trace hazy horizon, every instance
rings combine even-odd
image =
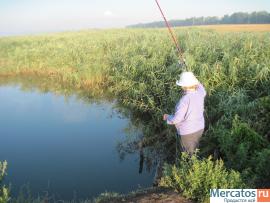
[[[120,0],[109,1],[107,0],[92,0],[91,2],[86,0],[60,0],[56,1],[50,0],[45,1],[37,0],[0,0],[0,36],[21,35],[35,34],[56,32],[82,30],[93,29],[122,28],[132,24],[145,23],[162,20],[159,12],[154,0],[138,0],[134,1]],[[179,0],[159,0],[160,3],[168,19],[184,19],[192,17],[209,16],[216,16],[220,17],[237,12],[270,11],[270,1],[266,0],[259,0],[255,2],[252,0],[206,0],[202,1],[198,0],[183,1]]]

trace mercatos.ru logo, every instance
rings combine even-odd
[[[210,203],[218,203],[238,202],[251,202],[255,203],[259,202],[270,203],[270,189],[210,189]]]
[[[246,198],[246,197],[250,198],[251,197],[255,198],[256,196],[256,190],[249,190],[239,189],[241,190],[237,189],[236,190],[230,189],[225,190],[223,189],[224,190],[216,189],[211,189],[210,192],[210,197],[224,197],[222,198],[227,197],[242,197]]]

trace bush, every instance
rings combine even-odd
[[[0,162],[0,203],[6,203],[8,201],[9,197],[9,193],[8,189],[4,186],[1,186],[2,180],[3,182],[3,177],[5,176],[7,167],[7,163],[6,161],[2,162],[4,163]]]
[[[255,182],[257,187],[264,188],[269,188],[270,184],[270,158],[269,160],[270,154],[270,148],[266,148],[268,149],[264,149],[261,151],[256,153],[254,157],[253,157],[251,161],[251,165],[253,166],[253,173],[255,177]]]
[[[212,188],[220,188],[224,189],[233,188],[245,188],[246,186],[243,182],[241,178],[240,173],[233,170],[228,170],[226,169],[222,160],[213,161],[211,155],[206,159],[199,159],[196,154],[190,158],[187,153],[182,153],[179,165],[165,165],[164,170],[164,175],[161,179],[160,186],[170,187],[180,192],[186,197],[190,199],[196,200],[200,202],[209,202],[209,190]]]
[[[218,135],[219,144],[223,157],[226,162],[226,165],[237,170],[242,171],[250,166],[250,159],[257,151],[262,149],[267,146],[267,141],[260,135],[251,128],[247,123],[243,122],[236,116],[232,122],[232,126],[231,130],[224,129],[223,132]],[[219,130],[222,131],[222,129]]]
[[[270,139],[270,125],[269,127],[270,119],[270,96],[266,96],[259,99],[258,106],[256,113],[253,113],[257,116],[254,119],[254,124],[255,128],[265,136],[269,141]]]

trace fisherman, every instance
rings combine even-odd
[[[175,125],[178,134],[181,138],[182,149],[192,155],[199,144],[199,141],[204,131],[205,124],[204,115],[204,99],[206,95],[206,92],[203,86],[197,79],[192,72],[183,72],[180,76],[180,80],[177,80],[176,85],[180,86],[184,91],[184,95],[177,104],[175,110],[175,114],[173,115],[163,114],[163,120],[168,122],[166,123],[170,125]]]

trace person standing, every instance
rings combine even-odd
[[[167,124],[171,125],[175,125],[178,134],[181,138],[181,143],[184,151],[188,152],[189,154],[193,154],[197,147],[198,149],[199,141],[204,131],[205,126],[204,113],[204,101],[206,94],[206,92],[203,86],[194,75],[192,72],[183,72],[180,76],[180,80],[176,81],[176,85],[180,86],[184,91],[184,95],[177,104],[175,108],[175,112],[173,115],[163,114],[163,120],[167,122]]]

